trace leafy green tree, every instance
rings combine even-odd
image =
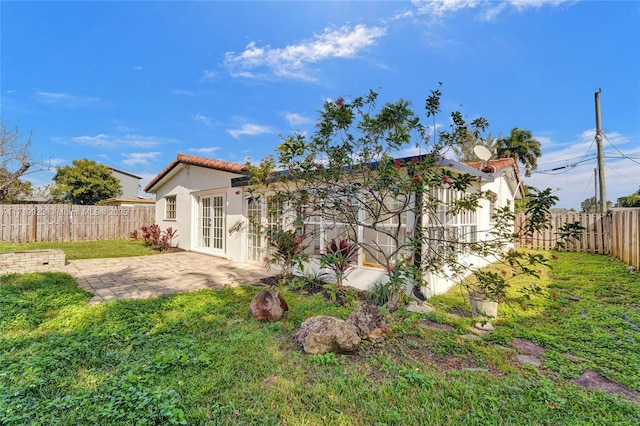
[[[262,199],[281,208],[279,215],[288,218],[291,229],[295,230],[301,251],[321,238],[340,240],[355,244],[369,263],[379,265],[387,271],[389,286],[396,295],[404,288],[414,290],[423,286],[423,278],[427,272],[452,278],[468,276],[473,270],[472,263],[460,261],[460,253],[469,253],[481,258],[492,259],[506,252],[514,238],[513,214],[508,206],[498,211],[494,220],[495,228],[489,231],[491,238],[476,241],[475,234],[451,228],[449,220],[454,216],[477,210],[482,199],[491,199],[492,193],[473,188],[478,179],[469,174],[455,173],[448,169],[442,153],[467,136],[468,129],[460,112],[452,113],[452,129],[431,134],[405,100],[376,107],[378,94],[370,90],[368,95],[356,98],[349,102],[342,98],[326,102],[320,114],[316,132],[310,137],[303,134],[295,134],[285,137],[277,149],[277,155],[267,157],[258,165],[247,164],[251,181],[248,190],[253,199]],[[530,233],[548,226],[546,214],[557,199],[549,190],[532,192],[531,204],[525,209],[531,219],[522,226],[522,232]],[[508,264],[520,273],[530,273],[538,260],[517,252],[509,252]],[[430,91],[426,104],[426,115],[428,119],[440,112],[440,90]],[[412,146],[425,155],[404,159],[396,159],[397,152]],[[503,294],[506,282],[493,280],[485,290]],[[473,131],[483,131],[489,123],[484,119],[476,119],[472,125]],[[445,203],[441,196],[444,190],[451,195]],[[267,227],[263,231],[269,237],[274,232]],[[314,222],[322,222],[322,227],[310,226]],[[259,229],[260,223],[253,223],[251,229]]]
[[[22,181],[19,179],[12,179],[11,173],[5,169],[0,169],[0,182],[6,182],[10,180],[12,182],[3,189],[4,196],[0,201],[0,203],[7,204],[12,204],[24,202],[26,197],[30,197],[33,193],[33,188],[31,183],[27,181]]]
[[[511,131],[510,135],[505,138],[497,138],[495,146],[497,158],[513,158],[524,167],[526,177],[530,177],[532,170],[537,169],[537,159],[542,155],[540,142],[533,138],[531,131],[517,128],[514,127]]]
[[[451,146],[457,159],[463,163],[480,161],[474,151],[474,147],[478,145],[486,147],[490,152],[494,152],[496,139],[490,133],[484,137],[483,132],[488,128],[489,124],[484,118],[476,118],[471,123],[471,130],[466,125],[458,132],[455,143]]]
[[[599,212],[599,204],[597,201],[595,196],[584,200],[581,204],[581,211],[584,213],[595,213]],[[608,210],[612,207],[612,203],[611,201],[607,201],[606,206],[607,210]]]
[[[106,166],[85,158],[72,161],[72,166],[57,167],[57,172],[53,179],[56,185],[51,192],[56,202],[68,202],[74,204],[92,205],[97,203],[102,200],[118,196],[122,194],[120,181],[112,174],[110,169]]]
[[[617,207],[640,207],[640,188],[636,192],[630,195],[621,197],[617,199]]]

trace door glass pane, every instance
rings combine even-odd
[[[224,215],[223,204],[223,196],[216,196],[212,198],[212,230],[211,228],[212,237],[212,248],[222,250],[223,248]]]
[[[249,198],[247,201],[247,213],[248,225],[247,229],[248,255],[247,253],[248,260],[255,261],[261,261],[262,245],[262,239],[260,235],[260,229],[262,204],[259,198]]]
[[[203,197],[201,200],[201,221],[200,246],[208,248],[211,247],[211,198],[207,197]]]

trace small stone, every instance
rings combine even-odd
[[[459,337],[466,340],[476,341],[481,340],[481,337],[475,334],[469,333],[462,335]]]
[[[425,303],[420,303],[413,301],[406,306],[406,310],[410,312],[419,313],[429,313],[435,311],[435,308],[434,308],[429,305]]]
[[[640,405],[640,392],[635,390],[602,376],[595,371],[587,370],[581,376],[574,379],[571,381],[586,389],[596,388],[610,394],[615,394],[620,395],[629,400],[637,405]]]
[[[496,330],[495,329],[495,328],[491,323],[487,322],[478,322],[473,326],[477,329],[484,331],[488,331],[488,332]]]
[[[519,355],[518,357],[518,361],[522,364],[530,364],[536,367],[540,367],[541,366],[541,362],[540,361],[537,357],[529,355]]]
[[[449,331],[453,330],[453,327],[447,324],[443,324],[437,323],[436,322],[425,319],[420,321],[420,325],[424,327],[432,330],[436,330]]]
[[[516,338],[511,341],[511,345],[513,346],[521,352],[527,354],[533,355],[539,357],[543,355],[545,351],[545,348],[523,339]]]

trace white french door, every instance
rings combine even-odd
[[[199,230],[198,247],[202,250],[216,253],[223,254],[225,249],[225,234],[224,230],[225,224],[224,201],[224,195],[208,195],[199,197]]]
[[[261,234],[262,208],[262,203],[260,198],[249,198],[247,201],[247,217],[248,221],[247,234],[247,260],[251,262],[261,262],[262,260],[264,249],[264,239]]]

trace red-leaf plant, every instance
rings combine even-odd
[[[358,246],[357,244],[346,239],[343,239],[337,242],[333,238],[326,246],[326,252],[321,257],[320,261],[321,267],[330,269],[334,272],[336,279],[336,283],[338,287],[342,287],[344,279],[352,265],[353,257],[358,253]]]

